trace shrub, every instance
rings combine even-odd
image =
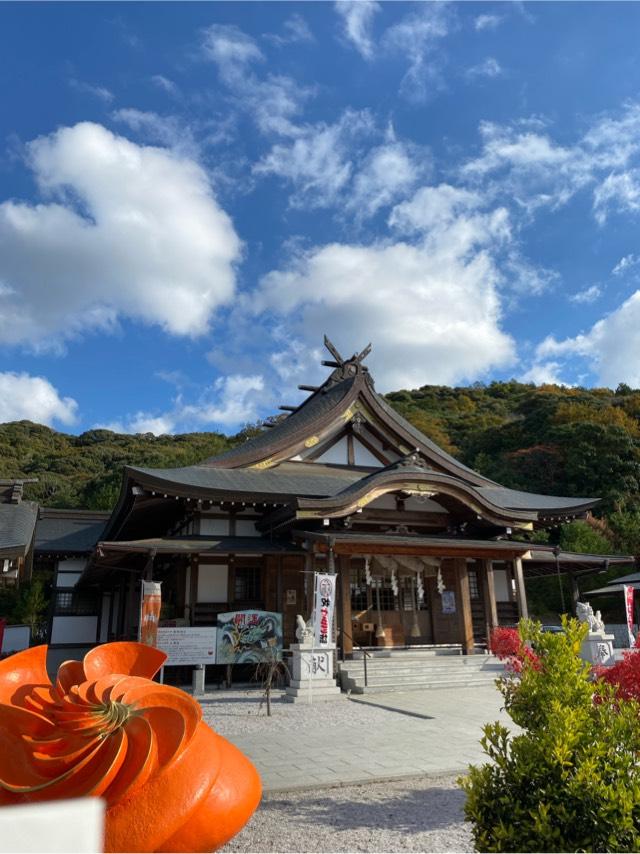
[[[518,629],[498,627],[492,630],[490,641],[490,651],[505,663],[508,672],[519,674],[522,670],[524,661],[527,660],[536,669],[539,665],[538,657],[528,645],[522,639]]]
[[[640,728],[637,721],[640,708],[634,700],[619,701],[612,687],[598,684],[599,702],[594,702],[596,687],[590,677],[590,667],[577,656],[588,627],[575,620],[564,620],[565,633],[543,633],[539,624],[523,621],[520,627],[521,645],[530,644],[537,652],[537,664],[525,658],[520,675],[512,673],[498,681],[508,714],[521,729],[514,734],[498,722],[485,726],[482,745],[491,762],[472,768],[461,783],[467,795],[465,814],[472,825],[476,849],[489,852],[514,851],[640,851],[640,770],[637,759],[640,748]]]
[[[640,651],[637,647],[639,639],[636,639],[636,648],[623,653],[622,659],[609,667],[604,666],[596,668],[596,674],[601,684],[613,685],[617,698],[624,700],[632,699],[640,702]]]

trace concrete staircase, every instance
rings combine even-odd
[[[370,650],[367,660],[367,683],[365,687],[363,654],[359,651],[357,658],[338,663],[339,680],[343,691],[350,691],[354,694],[379,693],[399,690],[404,691],[473,686],[480,685],[491,685],[503,672],[504,668],[497,658],[483,651],[473,655],[462,655],[455,649],[412,648],[414,649],[401,649]]]

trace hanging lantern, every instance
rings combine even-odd
[[[394,568],[391,573],[391,586],[393,593],[394,597],[398,597],[398,582],[395,570]]]
[[[424,602],[424,584],[422,572],[421,572],[416,575],[417,587],[417,594],[418,602],[421,606]]]
[[[438,567],[437,576],[437,588],[440,595],[446,590],[446,587],[442,575],[441,569],[442,568]]]

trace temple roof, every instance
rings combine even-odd
[[[119,503],[104,535],[112,540],[135,503],[135,496],[146,494],[200,500],[237,502],[288,503],[299,517],[316,515],[341,516],[391,490],[425,493],[468,504],[471,509],[493,525],[526,527],[535,522],[556,521],[582,515],[600,499],[540,495],[509,489],[479,474],[450,455],[398,414],[374,389],[374,383],[363,361],[371,347],[344,360],[332,344],[324,338],[333,359],[322,363],[334,369],[321,387],[300,386],[312,392],[298,407],[281,407],[291,411],[286,417],[281,416],[267,429],[233,449],[192,466],[164,469],[127,467]],[[358,448],[365,465],[357,463],[354,448]],[[339,447],[346,457],[337,463],[335,457]]]

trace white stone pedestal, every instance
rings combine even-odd
[[[607,666],[615,664],[613,644],[615,635],[601,632],[589,632],[582,644],[580,656],[583,660],[588,661],[595,666],[599,666],[603,665]]]
[[[294,644],[289,648],[292,652],[292,674],[291,683],[287,688],[283,699],[288,702],[309,703],[323,702],[337,699],[342,696],[334,677],[334,662],[335,644],[324,646],[320,649],[300,644]]]

